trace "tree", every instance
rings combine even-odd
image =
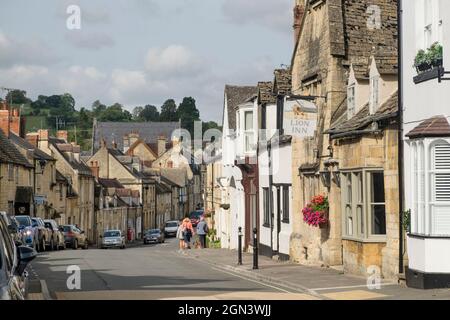
[[[26,91],[20,90],[12,90],[6,95],[5,99],[8,103],[15,104],[26,104],[31,103],[31,100],[26,97]]]
[[[159,121],[160,115],[156,107],[152,105],[146,105],[143,109],[139,114],[139,119],[142,120],[149,122],[153,121],[154,122]]]
[[[141,119],[140,120],[140,115],[144,108],[142,106],[138,106],[133,109],[132,116],[134,121],[140,121]]]
[[[167,122],[178,121],[177,108],[175,101],[172,99],[168,99],[168,100],[164,102],[163,106],[161,108],[160,121],[163,122]]]
[[[204,122],[202,123],[203,135],[207,130],[211,129],[215,129],[222,130],[222,129],[217,123],[213,121],[208,121],[210,122]]]
[[[31,103],[31,107],[35,112],[39,113],[41,109],[43,109],[47,108],[47,102],[46,102],[48,97],[43,95],[39,95],[37,100]]]
[[[95,117],[100,117],[102,114],[107,108],[107,106],[103,104],[98,100],[96,100],[92,105],[92,110]]]
[[[187,130],[191,133],[192,137],[194,133],[194,121],[200,121],[200,113],[196,106],[196,102],[194,98],[190,97],[185,97],[182,102],[179,106],[177,112],[178,117],[181,121],[181,127]]]
[[[99,117],[100,122],[101,121],[112,122],[128,122],[132,120],[132,116],[131,113],[126,110],[123,110],[123,106],[118,103],[116,103],[111,106],[109,106],[104,112],[103,111]]]

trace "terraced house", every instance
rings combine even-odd
[[[398,277],[399,241],[398,170],[397,149],[398,144],[397,101],[397,1],[349,1],[326,0],[300,1],[296,3],[297,22],[295,26],[298,36],[292,60],[292,93],[314,99],[318,111],[316,132],[313,138],[293,138],[292,144],[294,229],[291,246],[291,259],[306,264],[322,264],[330,266],[342,266],[347,272],[365,275],[369,272],[377,272],[390,279]],[[321,224],[311,226],[302,212],[320,194],[329,201]]]

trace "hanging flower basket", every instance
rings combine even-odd
[[[324,228],[328,226],[329,220],[329,205],[328,198],[320,195],[313,198],[309,204],[302,210],[303,216],[303,220],[309,225],[315,227]]]

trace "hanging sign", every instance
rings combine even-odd
[[[284,104],[284,115],[283,124],[284,134],[302,138],[313,137],[315,133],[317,126],[317,108],[315,104],[309,101],[296,99],[290,99],[286,98]]]

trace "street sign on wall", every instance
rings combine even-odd
[[[315,104],[309,101],[297,99],[285,99],[284,106],[284,114],[283,127],[285,135],[289,135],[302,138],[309,137],[313,137],[317,126],[317,108]]]

